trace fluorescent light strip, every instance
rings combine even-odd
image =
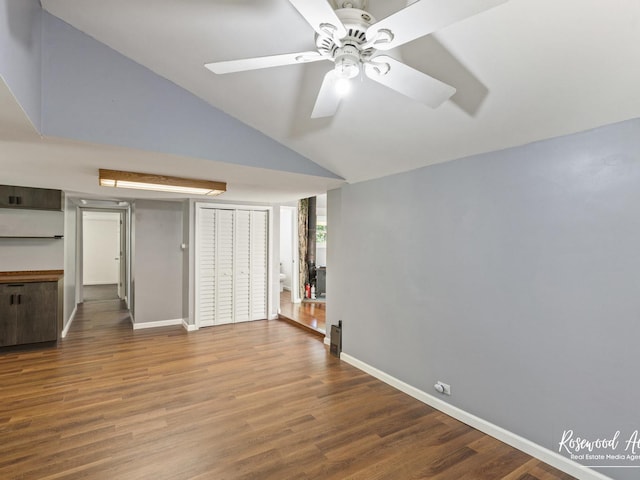
[[[226,183],[196,179],[189,179],[151,174],[100,169],[99,174],[99,185],[109,187],[137,189],[175,193],[182,193],[192,195],[201,195],[214,196],[226,192]]]

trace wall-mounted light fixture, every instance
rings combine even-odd
[[[186,194],[214,196],[226,192],[226,183],[206,180],[184,178],[154,174],[121,171],[115,170],[99,169],[99,183],[101,186],[125,188],[138,189]]]

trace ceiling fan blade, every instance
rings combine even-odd
[[[206,68],[217,74],[224,74],[265,68],[312,62],[322,60],[330,60],[316,51],[310,51],[308,52],[302,52],[260,57],[209,63],[205,64]]]
[[[341,97],[336,88],[336,83],[338,78],[334,70],[330,70],[325,76],[315,103],[311,118],[320,118],[333,116],[336,112],[340,102]]]
[[[336,39],[340,39],[346,36],[347,32],[343,24],[327,0],[289,0],[290,2],[318,34],[332,36]]]
[[[455,88],[408,66],[386,55],[379,55],[370,62],[365,64],[365,73],[369,78],[406,96],[434,108],[439,106],[456,92]]]
[[[380,39],[372,45],[379,50],[388,50],[434,32],[454,23],[506,2],[508,0],[419,0],[374,24],[367,30],[366,35],[368,41],[373,41],[378,35]]]

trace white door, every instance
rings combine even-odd
[[[233,300],[234,286],[234,210],[224,210],[218,209],[217,214],[216,239],[216,265],[215,306],[214,324],[217,325],[231,323],[234,321],[234,298]]]
[[[245,210],[236,211],[235,225],[236,241],[234,254],[235,260],[235,268],[234,277],[235,281],[234,290],[234,318],[235,322],[240,322],[252,320],[250,314],[251,284],[251,274],[252,252],[250,239],[252,230],[251,219],[251,211]]]
[[[250,316],[252,320],[266,319],[268,315],[267,311],[268,259],[268,212],[255,210],[251,212],[252,217],[251,220],[251,311]]]
[[[206,326],[263,319],[268,317],[267,307],[268,283],[268,212],[263,210],[226,209],[199,207],[197,211],[197,250],[196,254],[197,290],[196,310],[198,326]]]
[[[120,275],[120,214],[115,212],[107,212],[85,211],[83,215],[82,225],[83,231],[83,285],[114,285],[119,283]]]
[[[215,249],[216,241],[216,209],[198,209],[198,240],[199,244],[198,249],[198,315],[200,326],[210,326],[214,324],[215,308],[216,274],[216,253]]]

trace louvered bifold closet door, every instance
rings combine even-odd
[[[216,235],[216,278],[215,301],[215,310],[214,325],[230,323],[234,322],[234,301],[233,297],[234,279],[234,211],[218,209],[216,217],[217,222]]]
[[[268,240],[268,212],[255,210],[251,212],[251,238],[250,242],[251,246],[251,301],[250,320],[267,319],[267,294]]]
[[[215,250],[216,232],[216,210],[212,209],[199,209],[198,223],[199,233],[198,237],[199,246],[198,253],[199,271],[198,300],[198,313],[201,326],[209,326],[214,324],[215,310],[216,274],[216,254]]]
[[[234,292],[234,316],[235,322],[242,322],[251,320],[250,315],[250,294],[251,284],[250,280],[251,270],[251,244],[250,239],[251,229],[251,211],[243,210],[237,210],[235,220],[235,246],[234,255],[235,259]]]

